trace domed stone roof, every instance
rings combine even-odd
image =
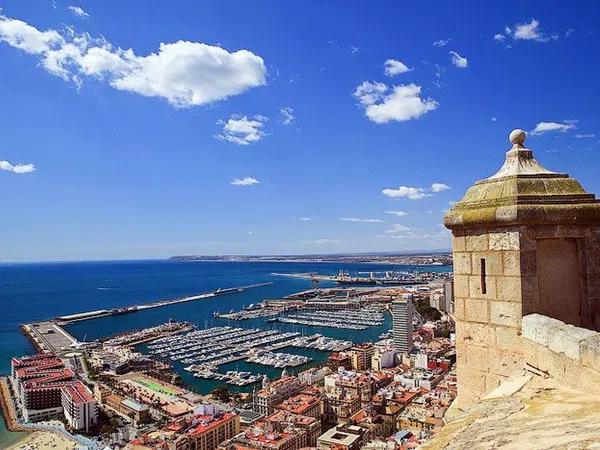
[[[579,223],[600,223],[600,201],[592,194],[587,193],[577,181],[566,174],[553,172],[541,166],[533,156],[533,152],[524,146],[526,134],[523,130],[512,130],[509,137],[513,147],[506,153],[506,160],[498,172],[486,179],[477,182],[468,189],[462,200],[454,205],[446,215],[444,219],[445,226],[451,229],[478,226],[502,226],[518,224],[556,224]]]

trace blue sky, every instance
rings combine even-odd
[[[600,6],[595,2],[514,2],[202,1],[30,1],[0,1],[0,119],[1,260],[12,261],[166,257],[175,254],[281,254],[385,251],[449,248],[449,234],[439,225],[450,202],[459,200],[470,183],[494,173],[502,162],[510,129],[518,127],[531,132],[527,143],[544,166],[573,175],[591,192],[600,192],[599,161]]]

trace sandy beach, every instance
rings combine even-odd
[[[7,448],[7,450],[68,450],[77,448],[77,444],[63,437],[51,432],[34,432],[23,439]]]

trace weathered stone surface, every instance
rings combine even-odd
[[[489,238],[489,246],[490,250],[519,250],[519,235],[517,231],[508,231],[506,232],[502,232],[490,233]]]
[[[487,276],[498,276],[502,275],[503,270],[502,259],[502,254],[499,252],[487,252],[483,253],[479,252],[473,252],[472,255],[472,273],[477,275],[481,274],[481,259],[485,260],[486,272]]]
[[[579,360],[580,356],[580,342],[587,338],[591,338],[597,335],[598,333],[571,325],[564,324],[557,332],[550,336],[549,349],[557,353],[563,353],[568,357],[575,360]]]
[[[521,301],[521,277],[509,277],[505,276],[497,278],[497,298],[501,300],[512,301],[517,302]]]
[[[489,323],[489,315],[488,308],[489,301],[485,300],[475,299],[465,299],[465,320],[468,322],[474,322]]]
[[[516,302],[492,301],[490,303],[490,316],[492,324],[516,327],[520,326],[521,318],[521,305]]]
[[[466,241],[464,236],[453,236],[452,239],[452,247],[453,251],[458,252],[466,251]]]
[[[600,371],[600,334],[596,333],[595,335],[582,340],[579,345],[579,351],[581,363],[585,366]]]
[[[521,348],[522,344],[521,337],[518,329],[512,327],[496,326],[494,329],[495,333],[495,337],[496,341],[495,344],[498,349],[515,351]]]
[[[483,294],[482,289],[481,277],[478,275],[474,275],[469,277],[469,297],[474,298],[496,298],[496,282],[495,277],[491,276],[487,276],[485,279],[486,283],[486,294]]]
[[[454,293],[456,297],[469,297],[470,293],[469,282],[469,275],[462,275],[454,274]]]
[[[600,395],[568,387],[554,380],[535,376],[525,378],[517,373],[496,390],[500,392],[505,384],[511,385],[505,389],[509,395],[502,395],[482,401],[463,412],[454,408],[450,412],[453,416],[431,441],[421,445],[424,450],[481,450],[498,449],[533,450],[594,449],[600,440]]]
[[[549,346],[552,335],[559,332],[563,324],[561,321],[538,314],[530,314],[522,318],[521,324],[522,336],[543,346]]]
[[[454,273],[459,274],[468,274],[466,275],[472,274],[471,253],[465,252],[453,252],[453,265]]]
[[[502,251],[503,267],[503,275],[508,276],[521,276],[521,263],[520,256],[519,252],[515,251]]]
[[[469,235],[465,237],[466,241],[466,250],[471,252],[476,251],[488,251],[488,234],[481,234],[479,235]]]

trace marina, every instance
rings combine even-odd
[[[297,367],[312,361],[311,357],[275,352],[286,347],[311,348],[325,352],[345,350],[353,345],[351,341],[338,340],[317,334],[302,336],[297,332],[284,332],[277,330],[262,330],[250,328],[238,328],[223,326],[192,331],[185,334],[160,338],[147,346],[148,353],[156,358],[168,359],[185,365],[184,370],[194,373],[195,378],[217,379],[241,386],[259,381],[257,377],[241,376],[233,370],[229,375],[216,372],[218,367],[237,361],[270,366],[276,368]]]

